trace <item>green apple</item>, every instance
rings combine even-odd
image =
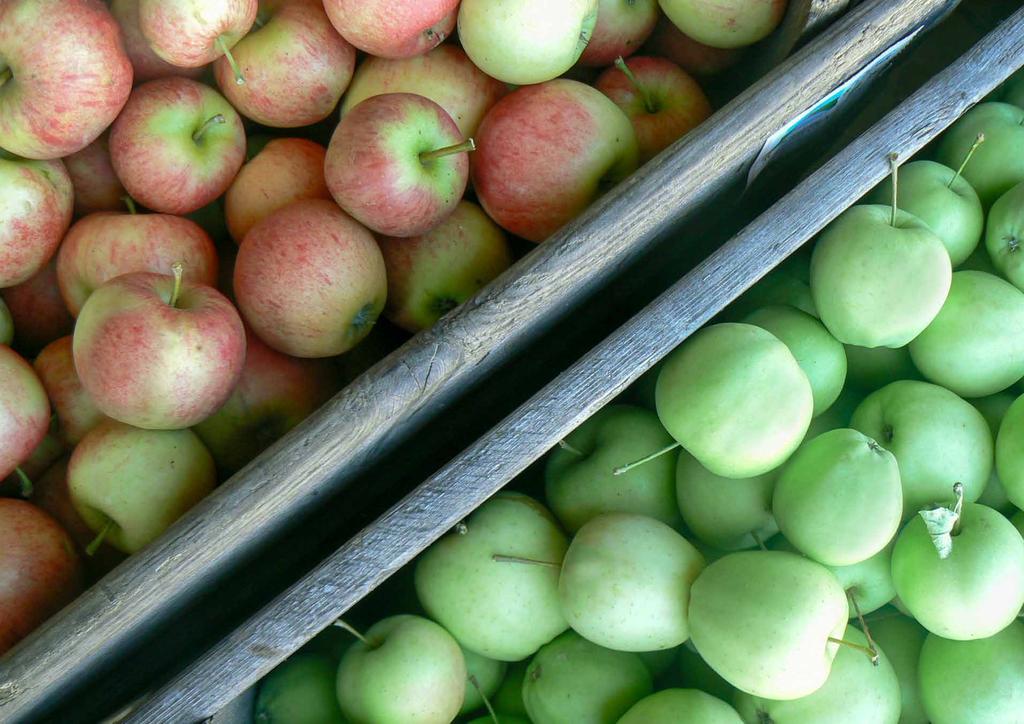
[[[837,578],[825,567],[795,554],[777,551],[751,551],[730,554],[708,565],[692,586],[689,612],[691,636],[696,649],[710,666],[732,685],[755,696],[777,699],[795,699],[811,694],[826,682],[838,644],[833,639],[841,639],[848,620],[847,598]]]
[[[985,247],[992,262],[996,269],[1019,289],[1024,289],[1024,263],[1022,259],[1021,246],[1024,241],[1024,181],[1014,186],[996,200],[989,213],[985,233]]]
[[[898,463],[903,493],[903,518],[908,518],[927,505],[948,498],[952,483],[958,481],[964,484],[965,498],[969,503],[977,500],[988,481],[992,468],[993,452],[992,437],[984,418],[974,407],[950,391],[926,382],[904,380],[892,383],[869,395],[856,410],[851,421],[851,427],[865,434],[893,453]]]
[[[809,285],[809,257],[800,251],[796,253],[763,277],[726,308],[723,317],[729,321],[739,321],[761,307],[782,305],[793,307],[817,317],[817,313]]]
[[[836,339],[844,343],[868,347],[899,347],[908,343],[928,325],[939,311],[948,292],[951,276],[950,258],[943,243],[923,222],[907,212],[880,205],[856,205],[844,212],[822,232],[814,249],[811,264],[811,289],[821,320]]]
[[[260,684],[255,704],[254,721],[263,724],[345,724],[336,693],[337,662],[326,655],[311,653],[297,653],[281,664],[266,676]]]
[[[556,4],[543,0],[462,0],[458,16],[458,34],[462,46],[474,64],[490,76],[514,85],[536,84],[558,77],[574,65],[589,41],[597,20],[598,0],[562,0]]]
[[[869,621],[872,637],[878,647],[882,649],[893,668],[899,681],[901,696],[901,707],[900,724],[928,724],[928,719],[924,712],[920,698],[920,686],[918,676],[918,665],[921,648],[928,633],[912,618],[893,612],[888,611]]]
[[[927,379],[965,397],[978,397],[1002,391],[1024,376],[1024,336],[1018,333],[1024,326],[1024,293],[999,277],[976,271],[960,271],[953,275],[949,294],[938,315],[909,346],[914,363]]]
[[[524,679],[529,662],[525,660],[509,664],[504,677],[499,687],[491,699],[492,706],[498,711],[526,718],[526,711],[522,695]],[[505,721],[503,716],[501,722]]]
[[[1020,396],[1007,410],[1000,425],[995,448],[996,471],[1010,502],[1018,508],[1024,509],[1024,396]]]
[[[617,724],[742,724],[742,721],[734,708],[720,699],[697,689],[665,689],[642,699],[635,704],[619,719]]]
[[[427,614],[439,622],[466,648],[489,658],[504,661],[518,661],[530,655],[568,627],[559,602],[558,591],[559,571],[569,543],[551,513],[531,497],[516,493],[501,492],[485,503],[454,532],[437,541],[419,557],[414,573],[416,592]]]
[[[949,639],[968,640],[992,636],[1016,618],[1024,604],[1024,540],[1014,526],[998,512],[978,504],[966,503],[961,510],[953,509],[954,526],[948,538],[949,549],[945,550],[933,538],[936,534],[932,523],[927,523],[923,516],[915,516],[900,533],[893,550],[892,565],[893,582],[901,602],[919,623],[931,632]]]
[[[697,651],[691,640],[678,648],[677,673],[680,686],[691,689],[698,689],[725,701],[732,701],[736,691],[734,687],[713,669],[708,664]]]
[[[706,327],[685,341],[667,359],[658,378],[656,396],[658,415],[670,434],[709,470],[724,477],[745,478],[764,474],[781,464],[799,445],[809,425],[813,409],[813,395],[807,377],[786,345],[768,331],[750,324],[724,323]]]
[[[974,641],[950,641],[933,634],[927,637],[921,651],[919,670],[922,704],[932,724],[1017,724],[1024,719],[1024,623],[1017,621],[992,637]]]
[[[112,420],[105,420],[91,430],[75,448],[68,465],[68,485],[74,506],[88,526],[98,533],[98,540],[104,540],[123,552],[134,553],[161,535],[172,523],[213,490],[216,483],[215,462],[198,437],[190,430],[143,430]]]
[[[736,708],[743,720],[749,724],[850,724],[896,724],[900,718],[901,704],[900,684],[895,670],[883,652],[879,651],[876,664],[863,650],[843,645],[836,654],[827,680],[819,689],[807,696],[794,700],[774,700],[757,697],[741,692],[735,699]],[[849,625],[842,636],[844,640],[862,647],[869,647],[869,642],[862,632]]]
[[[465,663],[467,674],[463,703],[459,713],[468,714],[484,706],[485,696],[488,701],[495,695],[505,676],[507,668],[507,663],[487,658],[463,648],[462,652]]]
[[[614,724],[635,702],[652,693],[653,686],[650,674],[637,654],[606,649],[583,638],[570,630],[542,647],[528,665],[523,685],[523,698],[529,719],[536,724]]]
[[[952,168],[930,160],[918,160],[900,167],[898,181],[898,207],[922,220],[944,244],[954,267],[960,264],[974,251],[981,239],[985,218],[980,199],[972,186]],[[889,204],[892,198],[892,180],[890,178],[880,184],[868,198],[872,203]]]
[[[738,48],[750,45],[768,36],[781,22],[786,10],[786,0],[762,0],[754,3],[749,0],[658,0],[661,8],[670,21],[681,31],[692,39],[714,48]]]
[[[1003,194],[1016,184],[1024,180],[1024,155],[1021,151],[1024,138],[1024,109],[1006,103],[988,102],[977,105],[968,111],[941,137],[935,157],[938,162],[954,167],[960,164],[976,141],[979,134],[983,134],[985,139],[963,171],[963,176],[977,192],[984,207],[988,208]]]
[[[336,686],[342,712],[346,718],[358,724],[447,724],[457,716],[462,705],[467,673],[462,653],[457,642],[444,628],[426,618],[410,615],[396,615],[382,620],[367,630],[364,636],[345,653],[338,668]]]
[[[813,413],[816,417],[830,407],[838,397],[845,383],[847,371],[847,360],[843,345],[834,338],[817,318],[796,308],[785,306],[773,306],[760,309],[747,317],[744,322],[764,328],[775,336],[788,347],[810,382],[814,402]]]
[[[771,510],[771,503],[777,471],[772,471],[755,477],[740,479],[725,478],[714,474],[698,462],[695,458],[684,451],[680,454],[676,470],[676,495],[679,509],[687,526],[697,538],[706,544],[725,551],[756,547],[759,541],[766,541],[778,532],[778,527]]]
[[[553,449],[548,458],[545,469],[545,497],[553,512],[568,531],[574,532],[592,518],[603,513],[620,512],[636,513],[652,517],[675,526],[679,519],[675,496],[674,479],[676,454],[665,454],[620,475],[612,473],[618,466],[670,445],[674,441],[660,423],[656,414],[645,408],[626,405],[609,405],[596,413],[568,436],[562,445]]]
[[[688,541],[663,522],[642,515],[614,513],[594,517],[576,533],[563,560],[559,586],[559,595],[564,615],[573,629],[591,642],[614,650],[639,652],[674,648],[689,638],[687,611],[690,587],[705,565],[703,557]]]
[[[818,562],[832,566],[848,566],[869,558],[886,547],[899,528],[903,507],[899,468],[895,457],[874,440],[855,430],[846,428],[827,432],[804,443],[783,467],[776,481],[773,496],[772,510],[781,531],[796,548]]]
[[[996,439],[1003,418],[1017,397],[1007,390],[996,394],[971,400],[971,404],[985,417],[994,439]],[[994,465],[989,480],[977,502],[1006,514],[1013,507],[999,478]]]
[[[914,366],[907,346],[894,348],[884,347],[864,347],[853,345],[845,345],[848,367],[848,380],[850,384],[869,392],[876,390],[892,382],[905,379],[920,379],[920,373]]]

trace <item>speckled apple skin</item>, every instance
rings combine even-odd
[[[252,27],[258,8],[258,0],[139,0],[138,19],[140,29],[155,54],[168,63],[187,68],[201,66],[211,62],[223,54],[217,42],[219,37],[230,50]]]
[[[44,388],[35,372],[28,362],[9,347],[0,344],[0,479],[4,478],[29,457],[46,434],[49,427],[50,407]]]
[[[61,160],[41,161],[7,158],[0,152],[0,186],[3,190],[0,200],[0,288],[13,286],[26,281],[39,272],[52,257],[71,221],[74,201],[73,185]]]
[[[405,58],[423,54],[440,44],[455,28],[459,0],[417,0],[413,2],[395,2],[391,0],[324,0],[325,10],[336,30],[352,45],[372,55],[387,58]]]

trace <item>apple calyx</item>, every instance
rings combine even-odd
[[[224,115],[219,113],[209,118],[193,133],[192,137],[193,141],[197,143],[200,142],[205,133],[214,125],[220,125],[226,123]]]
[[[947,185],[947,188],[952,188],[952,186],[961,175],[963,171],[979,146],[985,141],[985,137],[984,133],[979,133],[964,159]]]
[[[215,41],[216,47],[225,57],[234,75],[236,85],[244,85],[246,81],[230,49],[222,36],[218,36]]]
[[[586,457],[586,454],[581,451],[564,440],[559,440],[557,444],[560,448],[580,457]]]
[[[853,607],[857,619],[868,643],[868,647],[874,654],[871,660],[875,667],[879,666],[879,658],[877,652],[877,647],[872,636],[868,625],[863,616],[857,600],[855,591],[852,587],[846,591],[848,598]]]
[[[176,307],[179,300],[183,278],[183,263],[179,261],[173,263],[171,267],[174,278],[174,284],[169,302],[167,303],[172,307]]]
[[[95,554],[114,527],[116,522],[108,516],[106,521],[92,541],[86,546],[85,551],[86,555],[90,557],[94,556]]]
[[[137,207],[133,199],[129,195],[125,195],[120,197],[120,199],[125,205],[128,210],[129,214],[133,215],[137,215]]]
[[[477,692],[481,698],[488,713],[494,724],[500,724],[499,720],[490,702],[488,697],[479,684],[475,674],[469,674],[467,678],[469,682]]]
[[[637,460],[613,469],[613,475],[617,476],[625,473],[637,467],[668,453],[677,448],[681,447],[681,443],[675,442],[657,451]]]
[[[20,483],[20,493],[23,498],[28,499],[34,494],[34,486],[31,480],[21,467],[15,467],[14,471],[18,478]]]
[[[541,566],[561,569],[561,563],[540,560],[516,556],[497,554],[493,554],[491,557],[493,561],[501,563],[510,563]]]
[[[471,152],[476,150],[475,142],[473,138],[469,138],[463,142],[429,151],[422,152],[418,155],[421,163],[427,164],[439,158],[465,152]]]
[[[952,508],[940,506],[932,509],[923,510],[918,513],[925,522],[926,529],[938,553],[940,559],[946,559],[951,555],[953,546],[953,537],[959,534],[964,498],[964,490],[962,482],[956,482],[953,487],[955,502]]]
[[[898,154],[893,152],[888,155],[892,178],[892,201],[890,221],[891,226],[896,227],[896,223],[898,199]]]
[[[356,629],[342,619],[338,618],[332,625],[340,628],[349,633],[366,646],[367,648],[374,649],[379,647],[370,643],[366,637]]]
[[[866,646],[840,638],[828,636],[827,641],[839,645],[843,645],[863,652],[868,655],[873,665],[878,667],[880,658],[878,651],[873,646]]]
[[[618,56],[614,62],[615,67],[624,74],[641,98],[645,109],[647,113],[652,114],[657,113],[659,109],[657,105],[647,89],[641,84],[622,56]]]

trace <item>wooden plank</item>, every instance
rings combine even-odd
[[[650,247],[661,229],[700,208],[739,177],[770,133],[869,62],[876,54],[955,0],[875,0],[864,4],[721,111],[715,117],[645,167],[450,316],[385,359],[178,522],[159,541],[135,555],[0,660],[0,721],[15,722],[41,718],[61,699],[91,683],[128,645],[152,632],[191,599],[214,589],[237,565],[246,562],[296,520],[306,516],[447,407],[469,386],[483,379]]]
[[[1020,10],[971,50],[840,153],[658,299],[344,546],[147,700],[126,721],[134,724],[200,720],[214,713],[365,596],[609,401],[756,281],[811,238],[888,173],[887,154],[895,150],[903,161],[913,155],[1024,63],[1024,11]]]

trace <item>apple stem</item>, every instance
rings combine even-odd
[[[646,111],[653,114],[657,111],[654,102],[646,88],[641,84],[622,56],[619,56],[614,62],[615,67],[623,73],[640,96],[643,102]]]
[[[946,188],[950,188],[961,175],[970,160],[980,145],[985,141],[985,137],[984,133],[979,133],[976,138],[961,164],[948,184]]]
[[[352,635],[362,643],[369,648],[375,648],[361,633],[342,619],[335,620],[332,625],[340,628]]]
[[[227,60],[234,75],[236,85],[244,85],[246,81],[232,53],[224,40],[223,36],[218,36],[216,40],[216,45]]]
[[[953,489],[955,497],[955,503],[953,509],[953,514],[955,517],[955,521],[950,532],[950,536],[957,536],[960,532],[962,512],[964,503],[964,485],[959,481],[953,484]]]
[[[183,263],[179,261],[173,263],[171,267],[174,278],[174,284],[171,296],[168,305],[175,308],[180,296],[183,278]]]
[[[756,531],[752,531],[751,535],[757,545],[761,550],[766,551],[768,550],[761,537]]]
[[[585,457],[585,453],[584,453],[564,440],[558,440],[558,446],[563,449],[567,451],[580,457]]]
[[[613,474],[617,476],[625,473],[637,467],[653,460],[681,446],[677,441],[675,443],[633,462],[618,467],[613,470]]]
[[[535,565],[556,568],[561,568],[561,564],[556,562],[544,561],[522,557],[497,554],[492,554],[492,560],[496,562],[524,564],[529,565]]]
[[[878,666],[879,655],[876,649],[872,647],[866,646],[853,642],[829,636],[828,641],[839,645],[843,645],[866,653],[869,657],[873,665]]]
[[[879,658],[877,652],[877,647],[871,634],[870,629],[862,614],[855,594],[853,589],[847,589],[847,595],[854,609],[857,618],[870,648],[874,653],[872,660],[872,664],[877,667],[879,664]]]
[[[14,471],[19,479],[21,496],[26,499],[31,497],[34,491],[34,487],[31,480],[21,467],[15,467]]]
[[[125,195],[119,198],[125,205],[131,215],[137,215],[137,208],[135,203],[131,196]]]
[[[114,521],[109,517],[103,526],[91,542],[85,547],[85,553],[90,557],[94,556],[114,526]]]
[[[890,225],[895,227],[896,223],[898,196],[898,154],[894,152],[889,154],[888,158],[890,165],[892,177],[892,204]]]
[[[0,87],[7,83],[12,77],[13,73],[10,67],[7,67],[0,71]]]
[[[226,121],[225,117],[221,114],[216,114],[205,121],[193,135],[193,141],[198,143],[206,132],[214,125],[219,125],[225,123]]]
[[[499,720],[487,696],[480,686],[475,674],[468,674],[468,680],[480,696],[488,713],[495,724],[500,724]]]
[[[473,138],[469,138],[461,143],[420,153],[419,158],[422,163],[428,163],[439,158],[464,152],[470,152],[476,150],[475,142]]]

